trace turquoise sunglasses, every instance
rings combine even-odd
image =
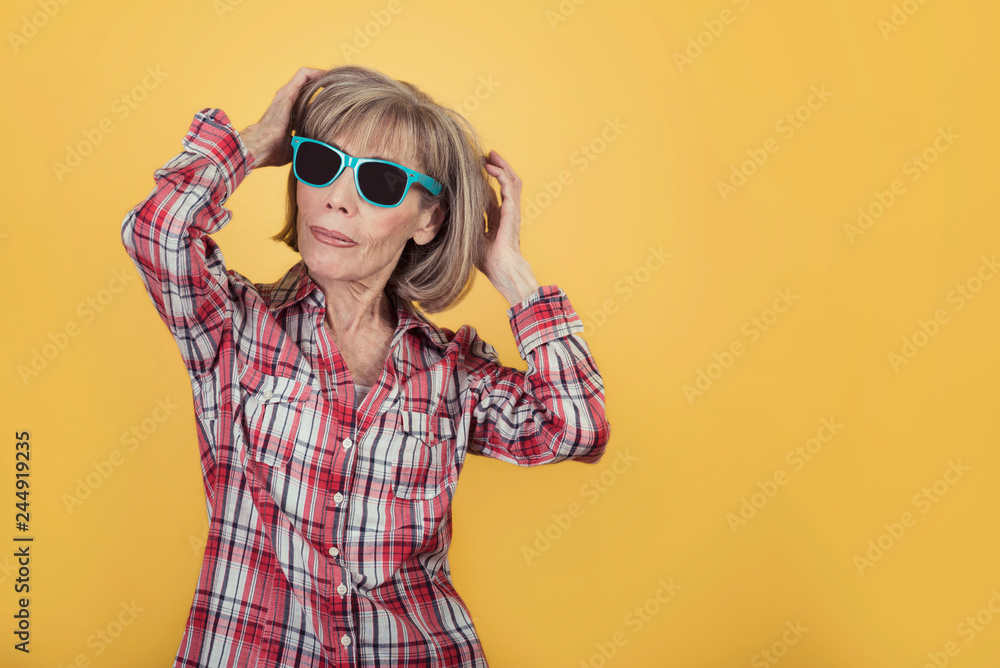
[[[355,158],[335,147],[318,140],[293,135],[291,142],[293,149],[293,174],[300,182],[313,187],[325,187],[334,182],[347,167],[352,167],[357,191],[367,202],[380,207],[395,207],[401,204],[413,183],[423,186],[433,195],[439,195],[443,186],[432,178],[396,163],[380,159]]]

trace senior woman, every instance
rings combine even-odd
[[[303,67],[277,94],[260,121],[237,133],[224,111],[208,108],[197,113],[183,141],[183,151],[154,172],[156,187],[124,219],[121,236],[161,317],[174,337],[191,380],[209,522],[207,547],[175,666],[487,666],[469,610],[452,584],[448,559],[452,501],[467,452],[530,467],[570,459],[588,463],[600,461],[610,434],[601,376],[583,338],[581,320],[557,285],[540,286],[519,249],[520,179],[495,151],[484,157],[476,133],[460,114],[440,106],[413,85],[358,65],[324,70]],[[275,283],[256,283],[227,267],[212,237],[232,215],[223,205],[252,169],[289,164],[287,220],[277,236],[302,257]],[[511,330],[528,372],[502,366],[495,350],[467,324],[455,332],[436,326],[422,312],[442,312],[467,296],[478,267],[508,302]],[[500,184],[500,202],[488,177]]]

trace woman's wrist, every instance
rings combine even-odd
[[[491,280],[494,286],[504,297],[512,307],[520,303],[539,289],[540,285],[528,261],[521,256],[506,265],[503,271],[497,273]]]
[[[241,140],[251,155],[254,166],[260,166],[265,160],[264,149],[265,144],[259,134],[258,127],[256,124],[252,124],[239,133]]]

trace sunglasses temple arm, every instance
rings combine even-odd
[[[432,178],[426,175],[417,173],[415,181],[429,190],[434,195],[438,195],[442,188],[441,184]]]

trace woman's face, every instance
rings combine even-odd
[[[347,167],[331,185],[319,188],[297,183],[298,216],[297,221],[298,249],[312,276],[331,281],[352,281],[381,289],[393,271],[407,241],[412,238],[420,246],[433,239],[443,215],[437,203],[428,210],[421,212],[419,186],[413,184],[401,204],[393,208],[378,207],[364,200],[357,191],[352,168]],[[418,169],[422,166],[413,162],[410,156],[385,155],[386,159]],[[355,155],[351,139],[339,136],[333,142],[350,155]],[[339,240],[336,235],[351,241]]]

